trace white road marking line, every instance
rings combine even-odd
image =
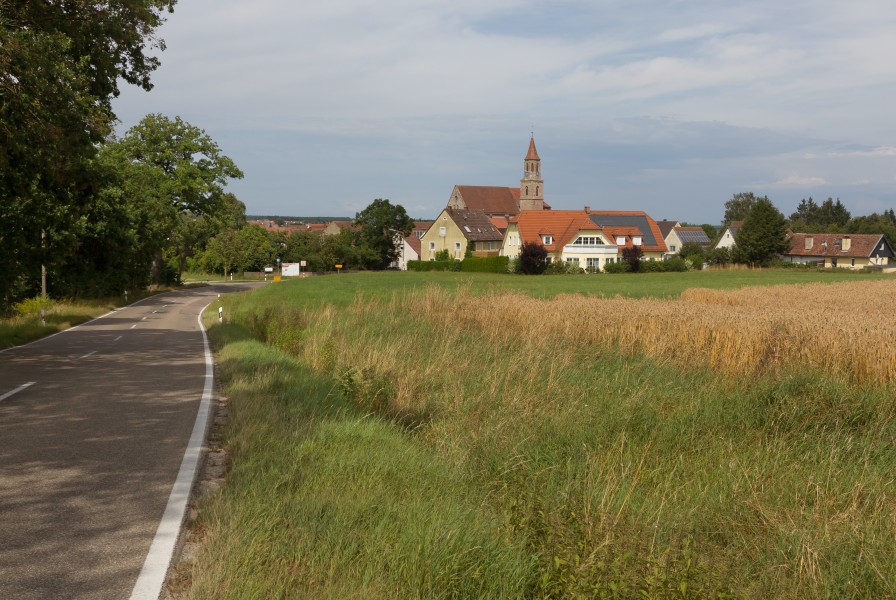
[[[142,318],[141,321],[145,321],[148,317],[147,318],[146,316]]]
[[[93,351],[91,352],[86,354],[78,358],[80,359],[84,359],[89,357],[96,353],[98,351]]]
[[[118,336],[114,341],[116,342],[120,340],[124,336]]]
[[[203,339],[206,369],[203,393],[194,427],[174,485],[170,494],[166,508],[140,573],[131,594],[131,600],[156,600],[161,596],[166,574],[170,565],[185,516],[187,504],[198,470],[198,464],[202,448],[208,429],[214,381],[214,371],[212,357],[205,328],[202,322],[202,313],[210,304],[199,312],[198,320]]]
[[[0,402],[14,395],[35,384],[37,382],[28,382],[0,396]]]
[[[133,329],[137,327],[137,324],[135,324],[131,326],[130,329]]]

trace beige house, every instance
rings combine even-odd
[[[598,226],[615,241],[621,255],[622,249],[626,247],[639,246],[643,254],[643,260],[662,260],[668,250],[663,237],[657,224],[648,214],[642,211],[594,211],[586,206],[585,210],[594,224]]]
[[[447,249],[450,259],[463,260],[469,243],[473,256],[497,256],[500,252],[503,235],[483,211],[471,209],[457,209],[449,207],[443,210],[433,224],[423,235],[421,239],[420,260],[436,260],[436,253]]]
[[[782,257],[784,261],[799,263],[815,263],[826,268],[838,268],[859,269],[867,267],[886,267],[894,256],[894,251],[885,236],[878,234],[863,234],[795,233],[790,236],[790,248]]]
[[[548,253],[547,262],[563,261],[592,272],[598,272],[607,264],[618,261],[618,248],[615,241],[590,219],[589,214],[582,210],[553,210],[549,211],[525,211],[510,219],[504,238],[501,251],[502,255],[512,258],[519,256],[522,243],[532,242],[542,245]]]
[[[661,220],[656,222],[667,248],[666,258],[676,255],[681,251],[681,247],[686,243],[696,243],[708,249],[712,244],[711,241],[701,227],[691,226],[682,226],[680,222],[676,221]]]

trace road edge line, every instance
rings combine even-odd
[[[161,595],[183,525],[187,506],[198,471],[199,461],[207,433],[211,409],[214,374],[213,361],[207,334],[202,319],[203,312],[212,302],[200,309],[198,320],[202,334],[206,366],[205,382],[201,401],[194,427],[183,458],[180,469],[161,520],[136,583],[130,596],[131,600],[158,600]]]

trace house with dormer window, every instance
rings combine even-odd
[[[886,267],[894,257],[894,250],[884,235],[880,234],[794,233],[789,236],[790,248],[781,256],[784,261],[796,263],[814,263],[827,268],[838,268],[859,269],[867,267]]]

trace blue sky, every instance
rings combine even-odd
[[[418,218],[434,217],[446,203],[454,184],[518,186],[531,127],[541,156],[547,202],[560,209],[644,210],[657,219],[719,223],[726,199],[743,190],[767,196],[787,215],[802,198],[839,197],[855,215],[896,207],[896,4],[890,0],[739,1],[551,0],[340,0],[334,3],[275,0],[181,0],[159,33],[167,44],[150,93],[127,87],[113,105],[124,131],[149,112],[177,115],[208,132],[247,175],[229,186],[253,214],[352,216],[375,198],[388,198]]]

